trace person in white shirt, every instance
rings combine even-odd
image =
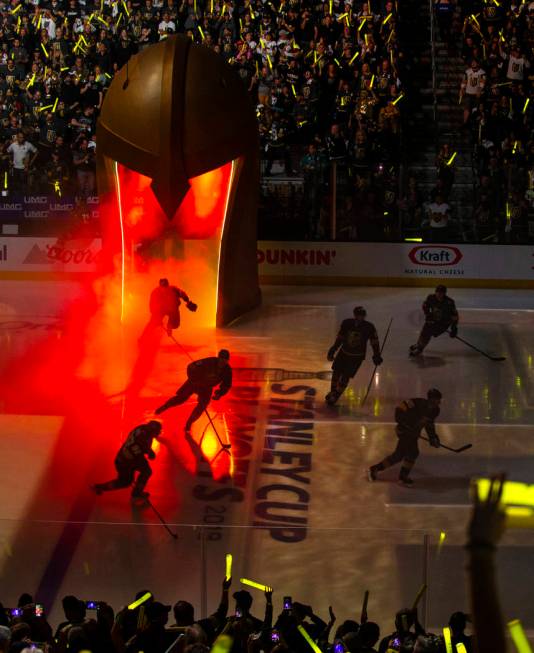
[[[479,65],[478,60],[472,60],[471,67],[466,70],[461,86],[461,96],[463,97],[464,111],[464,125],[466,125],[473,109],[478,105],[480,96],[483,94],[486,78],[486,73]]]
[[[506,75],[508,80],[522,82],[524,78],[525,69],[530,68],[530,63],[525,57],[521,55],[519,48],[518,49],[515,45],[511,50],[510,54],[505,56],[508,60],[508,66]]]
[[[7,151],[12,157],[12,169],[14,185],[14,189],[22,192],[26,191],[28,172],[29,169],[37,157],[38,151],[30,142],[26,141],[23,132],[18,132],[15,140],[8,146]]]
[[[174,33],[176,30],[176,26],[174,22],[170,18],[169,13],[165,12],[163,15],[163,20],[159,24],[158,29],[161,40],[167,36],[169,31]]]
[[[449,227],[450,207],[444,200],[442,196],[438,194],[435,199],[435,201],[428,205],[428,212],[429,238],[430,242],[445,242],[449,237]]]

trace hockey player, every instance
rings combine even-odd
[[[191,301],[186,293],[178,287],[170,285],[168,279],[163,278],[159,280],[159,285],[151,293],[149,305],[151,315],[151,319],[145,328],[143,335],[153,328],[162,325],[165,317],[167,317],[165,328],[168,335],[172,335],[172,330],[178,328],[180,324],[180,315],[179,308],[182,300],[186,302],[186,307],[194,313],[197,309],[197,305]]]
[[[182,404],[193,394],[197,394],[198,402],[186,422],[185,431],[189,433],[193,424],[207,407],[211,399],[218,400],[228,392],[232,385],[232,370],[229,364],[230,354],[226,349],[219,350],[218,357],[209,357],[192,362],[187,368],[187,381],[178,389],[177,393],[154,411],[157,415],[174,406]],[[213,392],[215,385],[219,387]]]
[[[353,312],[355,317],[343,320],[335,342],[328,352],[327,361],[333,361],[332,370],[331,389],[325,398],[327,404],[333,406],[345,390],[350,380],[356,373],[366,356],[367,342],[370,341],[373,349],[373,361],[375,365],[380,365],[383,361],[380,352],[379,342],[376,330],[373,324],[365,320],[366,312],[362,306],[356,306]]]
[[[459,317],[454,300],[447,296],[447,288],[443,285],[438,285],[435,290],[434,294],[428,295],[422,307],[425,315],[425,323],[419,336],[418,342],[410,347],[410,356],[417,356],[421,354],[432,337],[437,337],[449,329],[450,337],[452,338],[456,337],[458,330],[458,323]]]
[[[409,475],[419,454],[418,441],[423,427],[429,437],[431,447],[440,447],[440,441],[435,429],[435,420],[439,414],[439,409],[442,396],[440,391],[436,389],[430,389],[427,393],[427,398],[416,398],[403,401],[395,408],[396,430],[398,442],[394,452],[379,463],[370,467],[368,471],[368,477],[370,481],[376,481],[378,473],[402,461],[398,484],[410,488],[414,483]]]
[[[132,498],[148,498],[149,494],[143,490],[153,472],[145,456],[152,460],[155,458],[155,453],[152,449],[152,441],[160,435],[162,427],[160,422],[153,420],[145,424],[139,425],[130,432],[127,439],[118,452],[114,463],[118,474],[116,478],[105,483],[94,484],[92,488],[96,494],[100,495],[104,492],[129,487],[134,480],[135,473],[139,472],[131,494]]]

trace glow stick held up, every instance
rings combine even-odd
[[[15,8],[10,11],[11,14],[14,15],[22,8],[22,3],[19,3]]]
[[[402,93],[391,103],[395,106],[398,102],[404,98],[404,94]]]
[[[227,555],[226,553],[226,580],[229,580],[232,576],[232,566],[233,558],[232,554],[228,553]]]
[[[312,650],[316,653],[322,653],[321,649],[319,647],[313,640],[305,629],[300,623],[297,627],[300,633],[307,642]]]
[[[453,653],[452,643],[451,636],[451,632],[449,627],[444,627],[443,630],[443,634],[446,651],[446,653]]]
[[[451,166],[455,159],[457,155],[457,151],[455,151],[450,158],[446,163],[447,166]]]
[[[527,98],[525,102],[524,106],[522,110],[522,113],[525,114],[527,109],[530,102],[530,98]]]
[[[520,620],[516,620],[508,621],[508,628],[513,641],[515,646],[518,653],[533,653],[525,633]]]
[[[356,52],[350,60],[349,62],[349,66],[353,64],[353,63],[359,55],[361,53],[357,52]]]
[[[272,591],[272,588],[269,586],[263,585],[254,581],[245,578],[241,578],[240,581],[241,583],[260,590],[266,592]]]
[[[128,610],[134,610],[150,599],[153,595],[149,592],[146,592],[145,594],[135,601],[128,605]]]
[[[414,602],[412,606],[412,610],[415,611],[423,595],[427,589],[427,587],[426,583],[423,583],[418,592],[418,593],[415,598]]]
[[[49,56],[47,51],[43,43],[41,43],[41,48],[46,58]]]

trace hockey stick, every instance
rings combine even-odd
[[[178,535],[171,530],[159,512],[148,498],[146,498],[146,500],[148,504],[152,509],[162,524],[169,534],[174,540],[178,540]]]
[[[457,335],[453,338],[457,339],[466,345],[484,356],[489,359],[493,361],[502,361],[506,360],[506,357],[498,357],[492,356],[478,348],[472,344]],[[450,334],[450,330],[446,332]]]
[[[456,449],[443,444],[440,441],[439,447],[443,448],[449,451],[456,453],[460,453],[469,449],[472,448],[472,444],[470,443]],[[430,442],[430,440],[429,439],[424,437],[425,436],[419,436],[419,438],[428,442]]]
[[[361,406],[364,405],[370,392],[371,387],[378,367],[378,365],[375,365],[370,381],[368,385],[366,393],[362,401]],[[380,351],[380,356],[384,349],[385,345],[393,320],[391,317]]]

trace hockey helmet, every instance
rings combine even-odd
[[[354,317],[355,316],[362,316],[364,319],[366,316],[366,310],[361,306],[356,306],[353,310]]]
[[[154,420],[152,420],[148,422],[147,426],[149,427],[156,437],[161,433],[162,429],[162,425],[160,421]]]
[[[221,349],[218,353],[218,358],[228,361],[230,358],[230,352],[226,349]]]
[[[427,393],[427,397],[428,399],[432,399],[441,400],[442,396],[442,394],[439,390],[435,388],[430,388]]]

